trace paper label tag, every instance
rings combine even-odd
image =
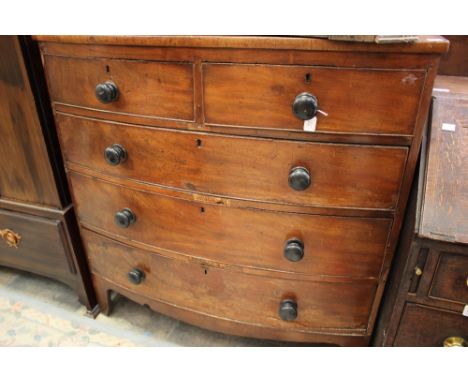
[[[468,305],[465,305],[464,309],[462,313],[462,315],[468,317]]]
[[[305,120],[304,123],[303,129],[304,131],[313,132],[316,130],[317,118],[318,117],[315,117],[309,120]]]
[[[444,92],[449,93],[450,91],[449,89],[443,88],[433,88],[433,91],[436,92]]]
[[[443,123],[442,126],[442,130],[447,131],[449,131],[454,132],[456,128],[456,125],[454,124]]]

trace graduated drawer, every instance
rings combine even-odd
[[[27,214],[0,209],[0,264],[32,272],[59,280],[68,284],[75,283],[76,271],[74,263],[69,254],[68,243],[66,235],[66,230],[61,221]]]
[[[90,267],[92,272],[138,295],[183,309],[225,320],[231,320],[252,325],[289,330],[311,331],[337,329],[366,330],[375,291],[375,284],[368,281],[360,283],[346,283],[334,282],[324,283],[290,279],[281,279],[265,275],[261,276],[242,273],[208,266],[196,260],[183,261],[132,248],[83,229],[83,236]],[[290,300],[296,303],[297,318],[289,321],[280,318],[279,311],[285,300]]]
[[[304,123],[293,113],[292,106],[297,95],[306,92],[317,97],[319,109],[327,112],[328,116],[318,115],[317,132],[373,134],[389,134],[412,135],[418,110],[421,94],[425,80],[425,71],[393,70],[302,66],[241,64],[203,64],[204,109],[206,124],[242,126],[249,128],[257,128],[302,131]]]
[[[75,58],[44,55],[44,64],[48,78],[48,83],[51,97],[54,102],[118,113],[130,114],[160,118],[166,118],[193,121],[194,117],[193,82],[193,65],[189,63],[173,63],[149,61],[99,58]],[[96,86],[111,81],[117,88],[117,99],[104,103],[99,100],[96,95]]]
[[[468,318],[459,313],[408,303],[405,307],[399,326],[397,335],[393,346],[422,347],[439,347],[457,343],[464,346],[468,346]]]
[[[468,304],[468,256],[459,254],[447,253],[441,253],[439,260],[429,293],[430,297],[447,300],[464,304]]]
[[[203,193],[277,203],[315,206],[381,209],[394,209],[397,202],[407,154],[407,148],[314,143],[240,137],[160,129],[76,118],[58,114],[57,120],[62,142],[62,147],[66,160],[112,175]],[[104,150],[118,143],[126,150],[127,159],[116,166],[109,165],[104,158]],[[309,173],[310,185],[300,192],[288,183],[300,167]]]
[[[309,274],[313,275],[378,278],[382,264],[391,223],[391,219],[351,218],[302,214],[233,207],[189,201],[146,191],[139,191],[71,172],[70,177],[78,216],[81,224],[132,241],[206,260],[227,264]],[[115,214],[128,207],[137,219],[124,229],[115,223]],[[301,259],[287,257],[289,250],[297,253],[290,243],[295,238],[302,243],[303,250]]]

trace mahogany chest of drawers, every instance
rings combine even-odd
[[[413,45],[379,46],[371,44],[341,43],[309,38],[231,37],[146,37],[38,36],[66,168],[100,307],[105,314],[110,312],[110,291],[115,291],[161,312],[205,328],[240,335],[283,340],[348,345],[367,345],[371,336],[409,192],[440,54],[448,48],[443,38],[422,38]]]

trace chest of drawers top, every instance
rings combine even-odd
[[[40,41],[52,99],[57,111],[78,113],[93,117],[102,118],[147,125],[244,135],[344,142],[408,145],[415,133],[415,127],[428,69],[433,65],[434,55],[447,49],[447,42],[441,38],[422,38],[415,44],[384,45],[334,42],[315,38],[219,37],[175,37],[35,36]],[[305,122],[316,116],[315,134],[304,132]],[[102,99],[95,97],[98,84]]]

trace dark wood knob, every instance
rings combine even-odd
[[[318,109],[318,101],[316,97],[309,93],[305,92],[296,96],[292,108],[293,112],[296,117],[302,120],[309,120],[315,117]]]
[[[115,223],[118,227],[125,228],[129,227],[131,223],[132,224],[136,222],[136,217],[134,213],[128,208],[124,208],[123,210],[119,211],[115,214],[115,220],[114,218]]]
[[[105,149],[104,154],[105,159],[107,163],[113,166],[115,166],[123,162],[127,159],[127,153],[124,147],[118,144],[113,144]]]
[[[118,88],[117,88],[116,84],[110,81],[106,81],[106,82],[98,84],[95,89],[95,93],[97,98],[100,102],[105,104],[108,103],[113,102],[117,100],[119,96]]]
[[[304,254],[304,246],[303,242],[299,239],[293,238],[295,239],[290,239],[286,241],[284,248],[284,255],[289,261],[296,262],[300,261],[303,258]]]
[[[292,169],[291,170],[289,174],[289,179],[288,179],[290,187],[297,191],[302,191],[306,189],[310,186],[311,180],[309,171],[306,168],[302,167],[296,167]]]
[[[137,268],[133,268],[132,270],[128,272],[127,276],[129,281],[134,284],[137,285],[141,283],[144,279],[145,278],[145,274],[142,270]]]
[[[297,303],[293,300],[287,299],[289,300],[285,300],[281,301],[279,309],[279,315],[282,320],[287,321],[292,321],[296,319],[298,314],[297,309]]]

